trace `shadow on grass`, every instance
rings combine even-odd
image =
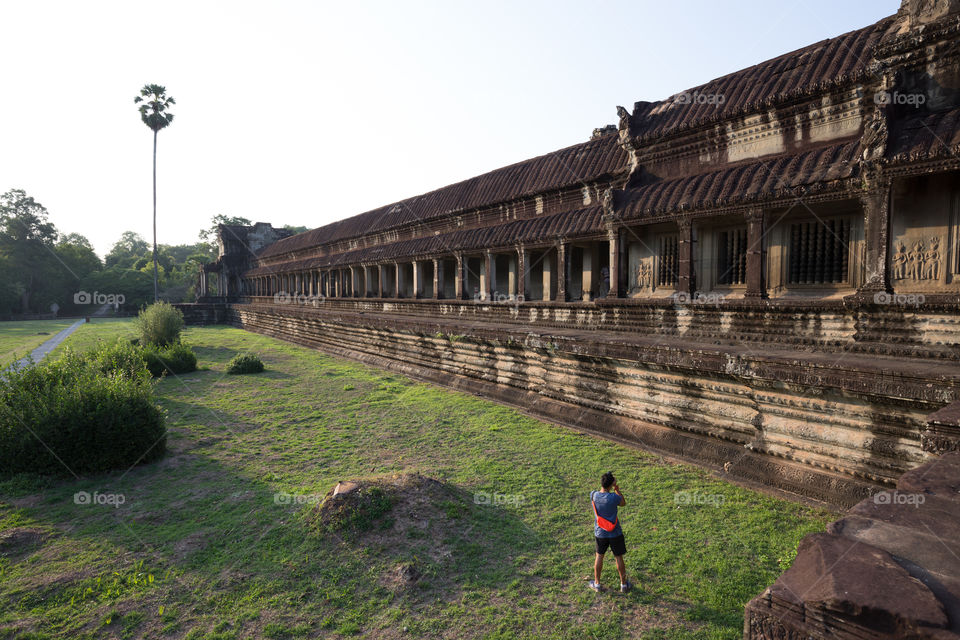
[[[306,514],[314,535],[332,542],[338,555],[374,562],[377,584],[413,603],[457,602],[465,590],[483,588],[502,589],[516,577],[516,566],[519,558],[543,551],[550,540],[538,534],[507,510],[495,505],[477,503],[476,495],[457,486],[414,474],[385,479],[360,480],[368,497],[329,499]],[[384,500],[392,505],[386,511],[382,505]]]
[[[30,620],[28,630],[77,637],[100,632],[105,606],[156,612],[158,604],[185,612],[184,626],[201,623],[197,599],[231,602],[296,598],[313,620],[347,630],[384,615],[384,603],[396,598],[419,605],[455,602],[466,589],[491,588],[498,592],[512,578],[518,556],[540,552],[550,542],[532,531],[503,508],[475,503],[471,493],[448,484],[411,513],[392,512],[391,531],[375,531],[368,535],[318,535],[310,514],[317,497],[246,471],[212,455],[225,453],[215,424],[199,432],[171,422],[170,448],[163,459],[125,471],[66,480],[31,475],[0,479],[0,531],[31,533],[33,546],[21,553],[0,557],[0,608]],[[186,420],[210,414],[207,407],[165,398],[164,407]],[[417,567],[418,579],[406,583],[401,573],[405,564]],[[238,416],[219,411],[220,419],[235,426],[243,422]],[[159,628],[141,628],[138,632],[158,636]],[[277,497],[282,494],[304,497],[291,500]],[[222,432],[225,442],[234,438],[230,432]]]

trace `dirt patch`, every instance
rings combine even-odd
[[[184,561],[197,552],[203,550],[207,545],[208,532],[201,531],[190,534],[175,543],[173,554],[174,560],[180,562]]]
[[[39,548],[51,534],[39,529],[23,527],[18,527],[0,532],[0,556],[14,561],[24,557]]]
[[[408,588],[416,584],[420,580],[423,575],[420,569],[412,562],[404,562],[397,565],[390,571],[381,576],[380,583],[385,587],[395,592]]]
[[[358,534],[391,531],[397,533],[410,526],[421,526],[436,517],[439,503],[456,498],[457,490],[429,477],[414,473],[364,479],[357,479],[338,482],[327,494],[311,515],[312,521],[326,531],[348,530]]]
[[[425,561],[439,562],[451,558],[451,551],[443,541],[462,529],[464,517],[468,509],[466,496],[457,488],[417,473],[342,481],[331,489],[309,516],[321,534],[355,544],[360,543],[395,561],[381,576],[380,583],[393,591],[416,585],[427,570]],[[414,551],[415,542],[429,540],[429,544]],[[410,560],[414,555],[421,560]]]

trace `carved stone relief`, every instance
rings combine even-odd
[[[921,238],[912,241],[909,248],[903,240],[898,241],[896,250],[891,260],[893,276],[894,280],[907,280],[916,282],[925,281],[931,281],[935,282],[940,279],[942,267],[942,256],[939,236],[935,236],[925,240]]]

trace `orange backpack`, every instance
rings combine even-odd
[[[597,511],[594,500],[591,497],[591,503],[596,517],[597,525],[602,529],[609,532],[613,531],[616,527],[618,522],[618,516],[616,521],[612,522],[600,516]]]

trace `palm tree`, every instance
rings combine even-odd
[[[139,111],[142,120],[153,132],[153,253],[154,275],[154,298],[156,303],[158,296],[157,237],[156,230],[156,161],[157,135],[160,130],[170,125],[175,116],[168,112],[169,107],[175,104],[174,98],[166,96],[164,86],[153,84],[147,84],[141,89],[140,95],[134,98],[135,104],[140,104]]]

